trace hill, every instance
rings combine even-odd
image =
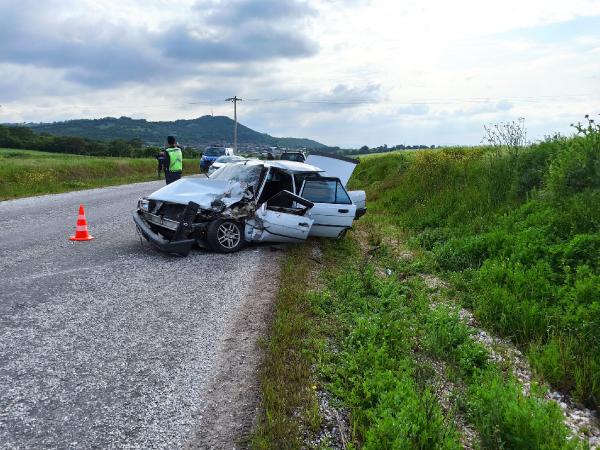
[[[170,121],[148,121],[144,119],[134,119],[127,117],[114,118],[108,117],[97,119],[82,119],[48,123],[30,123],[24,124],[37,133],[45,133],[57,136],[75,136],[102,141],[121,139],[125,140],[138,139],[142,140],[145,144],[158,146],[163,144],[167,135],[176,135],[183,145],[199,147],[215,143],[233,143],[233,122],[230,118],[223,116],[204,116],[195,119]],[[294,138],[277,138],[265,133],[258,132],[238,123],[238,144],[244,144],[298,148],[324,148],[323,144],[310,139]]]

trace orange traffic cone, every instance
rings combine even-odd
[[[93,236],[90,235],[88,231],[86,217],[85,219],[85,214],[83,205],[80,205],[76,228],[75,235],[70,237],[70,240],[75,241],[85,241],[92,240]]]

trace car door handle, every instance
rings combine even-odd
[[[338,209],[338,212],[341,213],[347,213],[350,211],[347,209]]]
[[[303,227],[309,227],[309,224],[305,222],[302,222],[298,224],[298,226]]]

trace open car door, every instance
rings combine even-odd
[[[321,169],[325,172],[321,173],[327,177],[334,177],[339,179],[344,187],[345,187],[355,168],[359,163],[359,160],[333,154],[318,152],[311,152],[305,162]]]
[[[307,217],[314,220],[309,236],[332,237],[338,237],[343,235],[347,229],[351,228],[356,212],[356,207],[353,203],[341,182],[338,178],[328,177],[305,178],[300,195],[303,200],[307,200],[315,204],[307,213]]]
[[[314,221],[313,219],[307,216],[307,211],[315,205],[313,203],[294,194],[288,191],[284,190],[272,197],[261,205],[255,214],[255,218],[247,222],[246,233],[247,240],[258,242],[299,242],[307,239]]]

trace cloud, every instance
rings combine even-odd
[[[238,63],[246,62],[267,61],[279,58],[295,58],[311,56],[316,53],[316,46],[301,35],[295,35],[281,30],[256,27],[251,29],[245,28],[237,32],[233,30],[225,32],[220,36],[213,38],[208,38],[200,35],[193,29],[183,29],[175,27],[157,38],[156,42],[162,53],[166,58],[175,59],[181,61],[201,63],[226,62]]]
[[[297,0],[235,0],[226,2],[225,8],[220,2],[202,0],[196,3],[194,10],[206,13],[207,21],[210,24],[222,27],[229,27],[236,28],[253,22],[257,22],[269,28],[282,21],[297,21],[303,18],[316,16],[317,12],[311,5],[306,2]]]
[[[0,0],[0,15],[4,20],[0,33],[0,121],[44,121],[126,115],[155,120],[190,118],[212,113],[232,116],[232,105],[222,100],[235,94],[247,100],[238,105],[238,115],[243,124],[274,135],[305,136],[333,145],[352,146],[409,143],[479,143],[482,123],[525,117],[535,133],[555,131],[555,124],[570,124],[598,105],[597,83],[600,72],[597,17],[580,18],[600,14],[599,0],[512,0],[474,3],[470,0],[415,2],[394,2],[387,0],[109,0]]]
[[[0,29],[0,62],[10,63],[41,68],[65,69],[64,79],[94,86],[104,86],[126,81],[143,81],[151,78],[160,72],[161,68],[157,61],[159,54],[146,46],[145,32],[129,27],[125,24],[116,24],[90,18],[82,19],[77,17],[61,18],[55,14],[55,9],[64,6],[64,2],[52,1],[41,3],[28,0],[19,3],[10,0],[0,7],[0,16],[11,19],[5,21]]]
[[[381,87],[379,84],[370,83],[360,86],[349,86],[345,84],[338,84],[331,90],[328,96],[330,100],[340,99],[340,98],[357,101],[374,102],[378,100],[381,96]]]
[[[309,39],[301,25],[306,25],[308,20],[316,16],[316,11],[307,3],[296,0],[240,0],[221,2],[203,0],[196,3],[194,10],[195,25],[180,26],[174,25],[165,33],[157,37],[156,41],[164,56],[197,63],[266,61],[282,58],[288,59],[306,57],[316,54],[318,48],[316,43]]]
[[[515,39],[531,41],[546,44],[559,44],[572,45],[579,37],[587,35],[593,36],[598,34],[600,27],[600,16],[590,16],[586,17],[577,17],[570,20],[566,20],[540,25],[534,27],[522,28],[510,32],[499,33],[496,37],[503,39]]]
[[[395,110],[396,114],[401,115],[409,115],[422,116],[427,114],[431,111],[429,105],[425,104],[414,104],[400,107]]]
[[[151,28],[142,22],[138,24],[87,14],[86,6],[78,8],[76,3],[62,0],[35,1],[31,0],[9,0],[0,4],[0,16],[8,18],[0,29],[0,62],[46,68],[65,69],[64,79],[92,87],[107,87],[126,82],[142,82],[165,79],[173,80],[192,74],[201,75],[208,64],[217,62],[237,65],[259,61],[263,62],[281,58],[298,58],[314,55],[318,48],[301,29],[293,32],[294,24],[312,17],[315,13],[309,6],[301,2],[289,0],[214,2],[207,12],[202,11],[202,1],[193,8],[190,22],[197,25],[171,23],[158,29]],[[60,14],[72,10],[78,13]]]

